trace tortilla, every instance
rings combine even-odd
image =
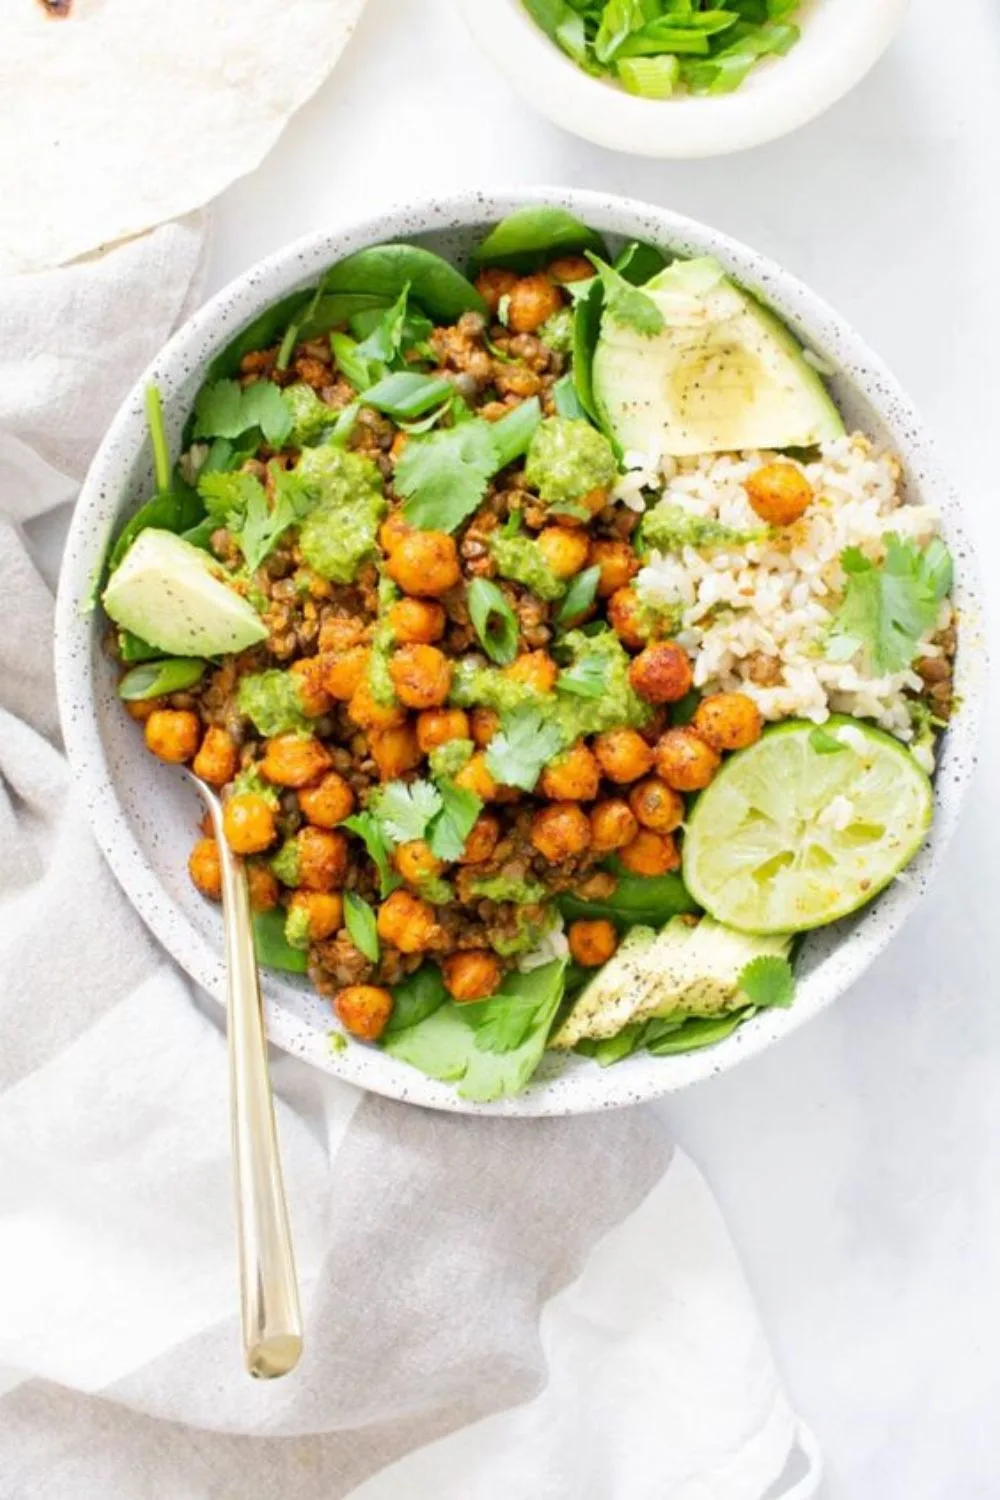
[[[312,95],[338,60],[365,0],[58,0],[0,0],[0,97],[3,101],[3,129],[0,133],[0,273],[34,271],[60,265],[197,208],[259,164],[296,110]]]

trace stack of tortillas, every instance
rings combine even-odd
[[[318,87],[338,60],[365,0],[0,0],[0,273],[35,271],[77,259],[201,206],[260,162],[293,114]]]

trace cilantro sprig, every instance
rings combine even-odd
[[[503,785],[518,787],[526,791],[533,790],[544,767],[564,746],[563,730],[535,705],[522,704],[502,714],[500,728],[490,742],[485,754],[485,764],[490,773]]]
[[[259,381],[242,388],[236,380],[222,379],[204,386],[196,399],[193,436],[198,439],[209,438],[237,439],[253,428],[259,428],[268,444],[276,448],[281,447],[290,435],[294,424],[293,413],[278,387],[270,381]]]
[[[604,301],[605,315],[630,328],[641,335],[650,337],[660,332],[664,326],[664,317],[656,302],[646,293],[632,284],[613,267],[592,252],[587,252],[588,258],[595,267],[603,285],[605,297]]]
[[[739,988],[755,1006],[760,1008],[771,1007],[786,1008],[792,1004],[795,992],[795,983],[793,971],[788,959],[775,955],[762,955],[748,962],[741,971],[738,979]]]
[[[950,593],[953,577],[953,562],[947,546],[936,537],[922,550],[917,543],[890,532],[885,539],[885,559],[880,565],[871,560],[857,547],[846,548],[840,559],[847,579],[844,599],[836,615],[826,648],[829,659],[845,662],[860,652],[867,670],[878,677],[905,671],[917,656],[920,640],[935,623],[941,601]]]
[[[538,400],[533,396],[495,423],[471,416],[449,427],[410,437],[396,466],[394,478],[395,488],[405,497],[404,516],[411,525],[423,529],[451,532],[477,509],[493,476],[524,453],[542,417]]]
[[[287,530],[301,521],[311,508],[312,501],[302,480],[292,471],[287,471],[273,461],[268,472],[274,500],[270,504],[265,488],[255,476],[244,472],[211,472],[200,476],[198,491],[205,504],[210,519],[216,524],[225,524],[238,543],[250,572],[254,573],[275,548]]]

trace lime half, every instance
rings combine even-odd
[[[697,801],[688,820],[682,873],[691,895],[718,921],[749,933],[795,932],[822,926],[859,909],[892,880],[917,852],[931,822],[933,807],[932,783],[906,748],[889,735],[853,718],[833,717],[819,730],[809,722],[791,721],[768,730],[755,744],[731,756]]]

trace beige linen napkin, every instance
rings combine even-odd
[[[7,617],[0,639],[0,1395],[0,1495],[5,1500],[219,1500],[248,1495],[296,1500],[430,1496],[443,1500],[749,1500],[815,1494],[819,1463],[783,1395],[723,1226],[702,1180],[645,1109],[574,1120],[516,1121],[437,1115],[361,1094],[286,1057],[275,1061],[278,1116],[304,1296],[308,1345],[299,1371],[281,1383],[256,1384],[241,1373],[230,1191],[224,1039],[186,981],[148,936],[100,859],[59,747],[50,663],[52,599],[27,549],[23,524],[71,498],[114,405],[198,294],[203,228],[194,220],[166,226],[96,261],[0,283],[0,587]]]

